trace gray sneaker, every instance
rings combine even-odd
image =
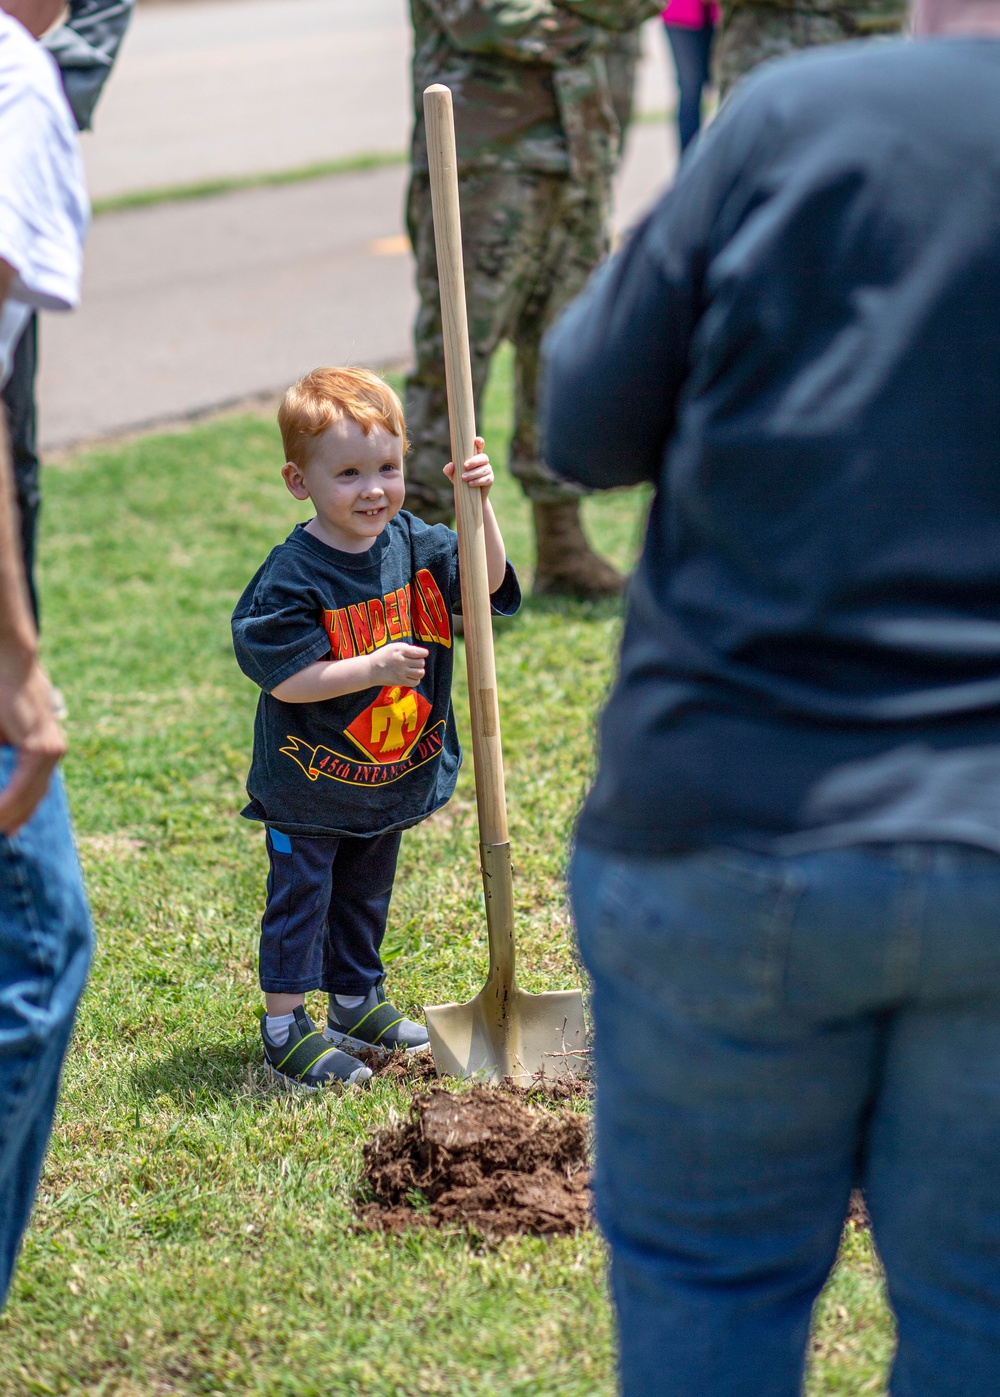
[[[294,1010],[295,1023],[290,1026],[288,1040],[279,1046],[270,1041],[266,1029],[266,1015],[261,1016],[261,1032],[266,1064],[270,1070],[284,1085],[310,1090],[317,1090],[335,1085],[362,1084],[372,1076],[371,1070],[350,1054],[331,1046],[325,1035],[318,1030],[302,1006]]]
[[[409,1020],[386,1000],[381,978],[358,1007],[347,1009],[337,1004],[335,996],[330,996],[326,1034],[327,1039],[348,1049],[371,1048],[386,1052],[400,1049],[412,1053],[429,1049],[429,1036],[425,1027]]]

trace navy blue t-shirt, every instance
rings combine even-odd
[[[742,84],[682,163],[676,183],[555,328],[547,346],[545,456],[554,471],[589,488],[648,482],[656,487],[642,556],[631,586],[618,680],[602,720],[600,769],[579,826],[582,842],[618,852],[651,855],[720,844],[783,852],[867,841],[952,840],[1000,851],[1000,39],[960,37],[825,47],[760,69]]]
[[[253,759],[247,785],[251,801],[241,813],[290,834],[372,836],[418,823],[446,802],[453,793],[461,758],[451,701],[454,648],[451,615],[461,607],[456,534],[443,525],[429,526],[403,510],[363,554],[332,549],[300,525],[269,556],[247,587],[232,617],[234,647],[240,667],[262,689],[255,721]],[[273,697],[272,689],[316,661],[365,655],[393,642],[420,644],[430,651],[420,685],[375,687],[317,703],[285,703]],[[492,598],[494,612],[509,616],[518,610],[522,594],[510,564],[503,582]]]

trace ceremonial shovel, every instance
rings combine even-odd
[[[584,1067],[585,1034],[582,993],[578,990],[531,994],[516,985],[513,892],[481,493],[461,480],[461,464],[474,454],[475,416],[465,288],[453,105],[450,89],[436,84],[425,89],[424,106],[442,315],[452,457],[456,465],[454,485],[482,869],[489,948],[489,975],[484,989],[470,1002],[426,1008],[426,1019],[435,1065],[439,1074],[494,1079],[510,1076],[523,1083],[542,1072],[549,1077],[581,1073]]]

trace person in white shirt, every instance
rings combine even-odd
[[[134,0],[69,0],[63,21],[43,35],[42,43],[58,64],[61,83],[79,131],[91,129],[94,109],[111,72],[134,10]],[[41,501],[41,465],[37,444],[38,414],[36,402],[36,382],[39,354],[38,314],[32,313],[12,354],[10,375],[0,394],[7,419],[25,572],[36,625],[40,627],[40,610],[35,579],[35,560]]]
[[[65,747],[51,688],[38,660],[38,642],[23,571],[6,426],[0,419],[0,1300],[2,1304],[32,1204],[52,1122],[61,1068],[91,957],[91,928],[67,807],[56,767]],[[88,212],[74,125],[53,61],[35,41],[61,14],[61,0],[2,0],[0,11],[0,387],[9,371],[10,352],[33,308],[71,309],[79,299],[83,239]]]
[[[36,25],[63,8],[51,0],[11,0],[0,8],[0,257],[13,272],[0,317],[0,387],[7,381],[12,349],[33,309],[72,309],[79,299],[83,244],[89,213],[76,128],[54,61],[32,36]]]

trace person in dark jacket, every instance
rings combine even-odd
[[[602,720],[600,767],[580,820],[570,882],[582,951],[595,983],[598,1211],[611,1248],[625,1396],[797,1397],[813,1304],[833,1264],[852,1185],[863,1185],[899,1331],[891,1391],[925,1397],[993,1391],[1000,1343],[1000,935],[1000,2],[919,0],[915,41],[839,45],[768,65],[745,80],[682,166],[677,183],[550,333],[544,377],[546,459],[562,476],[591,489],[649,482],[654,493],[642,558],[631,586],[619,675]]]
[[[79,130],[90,130],[95,106],[113,65],[132,14],[135,0],[70,0],[65,20],[42,40],[58,65],[63,88]],[[35,393],[38,353],[37,315],[32,315],[25,327],[16,348],[10,377],[3,389],[2,397],[7,416],[19,517],[22,553],[36,625],[40,615],[34,573],[36,535],[41,498]]]

